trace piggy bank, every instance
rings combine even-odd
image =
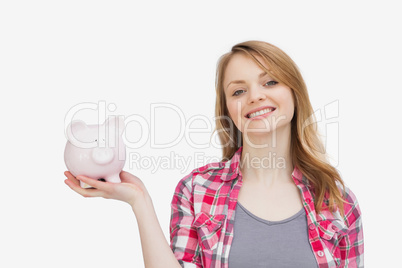
[[[65,147],[64,158],[67,168],[74,176],[83,175],[95,179],[115,183],[121,182],[119,175],[125,164],[126,148],[122,138],[122,134],[124,129],[124,121],[119,117],[113,117],[107,120],[101,125],[88,125],[84,122],[79,120],[71,122],[67,128],[66,132],[68,140]],[[90,188],[90,186],[80,181],[80,186],[84,188]]]

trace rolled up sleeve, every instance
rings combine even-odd
[[[181,180],[175,189],[174,195],[171,204],[170,236],[170,246],[177,260],[178,260],[182,267],[189,268],[198,268],[202,267],[200,255],[200,248],[198,244],[198,236],[195,227],[192,225],[194,221],[194,213],[192,193],[192,173]]]
[[[348,188],[346,192],[347,193],[346,198],[347,202],[351,205],[349,210],[345,211],[345,215],[348,225],[348,231],[346,235],[339,241],[339,246],[341,258],[341,267],[347,267],[351,268],[360,267],[364,267],[364,244],[363,229],[361,213],[359,205],[357,200],[354,194]]]

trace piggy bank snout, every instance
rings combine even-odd
[[[113,161],[114,156],[114,152],[112,149],[108,148],[94,148],[92,152],[92,159],[93,159],[95,163],[102,165],[108,164]]]

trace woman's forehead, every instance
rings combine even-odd
[[[251,58],[251,56],[246,55],[243,53],[235,53],[228,62],[228,63],[224,72],[224,87],[225,89],[232,80],[242,80],[251,77],[260,78],[268,73],[265,71],[269,70],[267,65],[265,64],[263,59],[259,56],[254,55],[259,62],[264,66],[266,70],[262,69],[255,60]]]
[[[258,64],[261,64],[265,69],[269,71],[269,68],[265,61],[261,56],[253,54],[255,58],[255,59],[251,58],[253,57],[244,53],[235,53],[229,60],[227,65],[224,71],[225,75],[225,77],[228,75],[234,74],[241,73],[241,71],[248,70],[245,68],[241,68],[246,65],[249,67],[251,66],[255,67],[254,70],[259,70],[258,74],[262,71],[266,71]],[[257,59],[258,63],[256,61]]]

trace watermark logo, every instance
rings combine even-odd
[[[158,169],[177,169],[183,172],[188,170],[192,167],[197,167],[212,162],[218,162],[222,159],[217,158],[213,159],[195,152],[191,157],[180,156],[171,151],[168,155],[155,157],[138,154],[138,149],[148,146],[152,149],[172,149],[183,141],[191,148],[198,150],[213,148],[221,149],[230,144],[222,144],[219,140],[219,131],[226,131],[230,137],[237,129],[230,117],[225,116],[209,118],[204,115],[193,115],[188,117],[179,106],[169,103],[150,103],[147,119],[143,110],[142,114],[118,115],[117,106],[113,103],[106,103],[106,100],[95,103],[86,102],[75,105],[66,113],[64,124],[65,134],[69,131],[67,126],[76,119],[80,119],[80,114],[84,112],[90,113],[97,119],[96,124],[101,125],[111,118],[121,118],[115,122],[123,123],[121,137],[128,151],[128,163],[130,168],[137,169],[148,169],[155,173]],[[323,141],[326,153],[329,148],[331,164],[335,166],[339,165],[339,101],[336,100],[316,110],[313,116],[304,122],[303,127],[308,127],[315,122],[325,133]],[[252,167],[271,168],[285,168],[285,162],[282,156],[272,153],[263,158],[248,158],[246,163]],[[256,132],[268,132],[277,128],[283,122],[287,120],[286,115],[270,116],[270,120],[260,120],[266,124],[258,129],[253,129],[252,120],[245,120],[243,131]],[[270,144],[253,144],[246,134],[243,141],[257,148],[276,147],[278,138],[276,131],[272,131]],[[169,113],[176,123],[166,129],[158,131],[158,121],[164,120],[163,115]],[[111,130],[107,128],[98,128],[98,137],[109,137],[108,144],[119,147],[119,139],[113,141],[109,138],[118,136],[106,133]],[[225,121],[228,128],[213,132],[217,120]],[[76,136],[75,145],[83,148],[88,147],[88,143]],[[169,139],[161,140],[157,137],[174,130],[174,134]],[[117,130],[122,126],[116,126]],[[238,120],[243,120],[239,116]]]
[[[339,100],[336,100],[323,106],[316,110],[315,110],[314,114],[309,117],[303,124],[303,128],[307,127],[315,122],[316,122],[320,132],[324,132],[322,139],[325,151],[319,153],[325,154],[329,157],[330,163],[336,168],[339,164]]]

